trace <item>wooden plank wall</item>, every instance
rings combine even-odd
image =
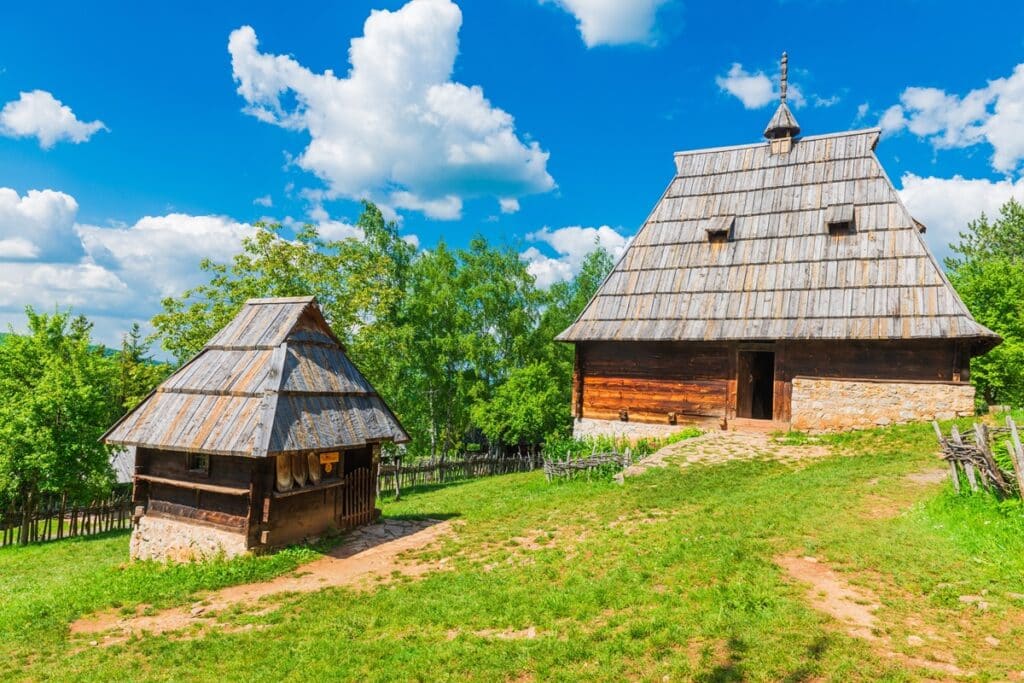
[[[736,415],[738,352],[743,349],[775,352],[774,420],[790,422],[793,376],[901,381],[956,381],[957,375],[966,382],[969,355],[950,340],[924,340],[917,342],[803,341],[751,344],[724,342],[717,344],[678,342],[590,342],[577,344],[573,383],[573,408],[575,417],[618,420],[623,409],[634,422],[667,423],[669,412],[675,412],[681,421]]]
[[[686,417],[716,417],[724,414],[729,388],[730,359],[727,346],[722,345],[663,342],[596,342],[582,345],[582,417],[602,419],[619,419],[620,410],[627,410],[631,421],[668,423],[668,413],[675,412],[682,420]]]

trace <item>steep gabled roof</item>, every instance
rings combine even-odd
[[[880,132],[872,129],[796,139],[790,152],[772,154],[771,142],[677,153],[677,174],[621,259],[578,319],[557,338],[564,341],[617,340],[927,339],[958,338],[975,340],[982,349],[998,343],[998,337],[973,319],[924,243],[917,223],[909,214],[873,152]],[[723,217],[733,217],[730,240],[709,244],[707,225]],[[849,213],[850,208],[852,204],[853,228],[848,234],[831,235],[825,217]]]
[[[247,301],[238,315],[195,356],[103,436],[108,443],[223,455],[263,456],[279,453],[354,447],[381,441],[408,442],[408,436],[386,404],[348,358],[311,296],[286,299],[256,299]]]

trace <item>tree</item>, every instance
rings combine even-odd
[[[73,496],[91,495],[101,492],[113,482],[108,448],[99,442],[99,438],[120,413],[121,406],[111,400],[115,383],[115,366],[104,354],[104,349],[90,344],[91,325],[83,316],[71,317],[70,313],[39,314],[27,308],[29,334],[8,336],[0,347],[0,497],[22,499],[29,511],[43,492],[66,492]]]
[[[497,390],[491,401],[476,404],[473,409],[473,419],[492,443],[519,444],[539,444],[553,437],[566,437],[570,431],[571,420],[570,407],[564,391],[550,365],[542,362],[530,364],[512,371],[508,378]]]
[[[133,409],[155,387],[169,375],[172,366],[165,363],[156,363],[150,355],[150,344],[143,337],[138,323],[133,323],[128,332],[123,336],[121,350],[113,356],[117,367],[116,403],[125,411]]]
[[[966,304],[978,321],[1003,337],[1003,343],[985,355],[972,359],[972,380],[986,403],[1007,403],[1019,406],[1024,404],[1024,206],[1012,199],[1001,207],[999,217],[992,222],[983,214],[960,234],[958,244],[951,246],[956,256],[946,259],[945,264],[951,281]]]

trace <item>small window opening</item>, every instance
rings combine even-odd
[[[209,470],[209,455],[202,453],[190,453],[188,456],[188,472],[208,474]]]
[[[825,221],[830,235],[845,235],[852,234],[855,230],[854,222],[855,216],[854,208],[853,204],[834,204],[827,207],[825,217]]]
[[[707,220],[704,227],[707,235],[708,242],[715,244],[724,243],[730,241],[734,220],[734,216],[729,215],[727,216],[718,216]]]

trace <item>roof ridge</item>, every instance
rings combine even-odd
[[[673,157],[729,151],[751,148],[766,147],[770,145],[770,140],[763,140],[751,143],[676,151]],[[867,128],[854,130],[819,134],[794,138],[795,143],[812,141],[829,138],[875,134],[880,134],[882,130],[878,127]]]
[[[252,298],[246,300],[244,305],[279,304],[294,303],[310,303],[315,301],[316,297],[312,295],[307,296],[285,297],[274,297]]]

